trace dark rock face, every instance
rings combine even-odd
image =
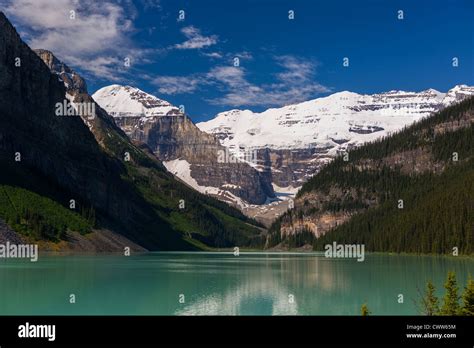
[[[351,132],[361,134],[369,134],[381,131],[385,130],[384,129],[383,127],[373,126],[367,126],[365,127],[356,125],[349,128],[349,132]]]
[[[107,167],[114,165],[112,161],[104,161],[97,148],[93,137],[79,117],[57,117],[54,112],[56,103],[64,99],[65,91],[63,83],[50,73],[48,68],[20,39],[16,32],[3,15],[0,15],[0,73],[2,77],[0,84],[0,145],[2,160],[12,162],[15,151],[21,153],[21,161],[18,166],[34,167],[44,175],[57,178],[60,185],[74,190],[84,196],[93,191],[98,193],[92,197],[101,207],[108,208],[108,199],[105,194],[108,185],[106,181],[94,180],[98,173],[105,171]],[[21,58],[21,67],[14,67],[15,57]],[[78,159],[74,162],[67,160],[67,158]],[[75,140],[81,138],[80,142]]]
[[[120,178],[126,171],[122,162],[112,155],[121,152],[119,146],[115,149],[109,146],[98,146],[107,133],[115,139],[116,143],[125,146],[127,138],[108,115],[97,106],[97,116],[89,126],[95,128],[95,132],[91,132],[80,117],[55,116],[55,105],[64,101],[67,91],[62,80],[56,75],[51,73],[48,67],[22,40],[4,15],[0,12],[0,165],[0,182],[27,188],[36,192],[40,189],[34,183],[41,183],[43,187],[39,194],[62,200],[65,204],[71,199],[88,202],[102,215],[117,223],[116,229],[136,242],[150,249],[157,249],[159,241],[153,236],[139,233],[149,220],[160,221],[159,217],[150,209],[149,205],[131,184]],[[71,91],[75,91],[76,101],[94,101],[84,91],[85,85],[77,78],[72,80]],[[52,67],[58,67],[57,61],[46,52],[40,53]],[[21,161],[15,162],[15,154],[21,154]],[[15,66],[16,58],[21,58],[21,66]],[[61,68],[66,74],[70,70],[62,64]]]

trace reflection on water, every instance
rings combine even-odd
[[[281,270],[282,265],[287,263],[283,260],[271,259],[263,255],[261,257],[231,258],[226,271],[220,272],[224,278],[214,287],[207,291],[203,288],[203,293],[194,301],[188,304],[184,304],[183,308],[178,308],[175,314],[184,315],[197,315],[201,314],[212,315],[224,314],[228,315],[253,314],[257,307],[260,314],[277,315],[298,315],[298,303],[288,286],[277,278],[275,270],[279,268],[279,272],[287,272]],[[226,284],[224,292],[221,285]],[[225,277],[229,277],[228,281],[223,281]],[[217,260],[213,267],[218,267]],[[230,280],[236,277],[235,281]]]
[[[35,264],[25,260],[0,260],[0,314],[98,314],[232,315],[330,315],[339,314],[358,315],[361,304],[367,302],[373,314],[417,314],[413,301],[418,298],[418,290],[423,290],[426,281],[431,280],[440,289],[449,270],[456,271],[461,288],[465,283],[469,272],[474,275],[474,258],[384,255],[369,255],[363,263],[352,259],[327,259],[317,254],[242,253],[238,258],[229,253],[149,253],[129,257],[117,256],[94,256],[42,257]],[[69,304],[69,294],[76,294],[76,304]],[[404,294],[405,304],[397,303],[398,294]],[[179,302],[180,293],[184,295],[184,303]]]

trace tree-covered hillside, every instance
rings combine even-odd
[[[369,251],[413,252],[418,253],[451,253],[455,247],[461,253],[474,253],[474,98],[470,98],[419,122],[393,135],[363,146],[337,158],[306,183],[298,194],[294,210],[287,211],[271,228],[269,246],[281,243],[294,247],[311,242],[316,250],[322,250],[325,244],[335,241],[339,243],[363,243]]]

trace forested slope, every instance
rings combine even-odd
[[[340,156],[307,182],[298,194],[294,209],[289,211],[273,224],[267,246],[273,246],[281,243],[290,247],[311,243],[316,250],[322,250],[323,246],[334,241],[341,243],[363,243],[369,251],[380,251],[428,253],[450,253],[456,246],[460,253],[474,253],[474,98],[470,98],[433,115],[397,133]]]

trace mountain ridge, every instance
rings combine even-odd
[[[93,235],[111,239],[112,250],[122,252],[126,243],[150,250],[197,250],[248,245],[259,242],[261,230],[252,221],[230,206],[194,191],[176,180],[152,154],[131,143],[125,133],[115,125],[114,119],[95,103],[77,74],[73,73],[65,64],[58,65],[57,60],[51,52],[45,50],[33,51],[22,40],[4,14],[0,12],[0,153],[0,216],[11,228],[31,242],[40,243],[41,248],[61,249],[66,244],[74,245],[81,235],[84,241]],[[82,103],[92,103],[96,112],[68,116],[57,113],[57,104],[69,103],[76,106]],[[95,247],[89,242],[82,245],[90,252]],[[21,64],[15,66],[16,58],[20,58]]]
[[[278,108],[271,108],[259,113],[236,109],[219,113],[211,120],[196,124],[200,129],[217,137],[222,145],[229,149],[230,153],[236,153],[241,145],[257,153],[258,163],[271,168],[273,184],[279,187],[299,187],[335,157],[365,143],[370,142],[397,131],[454,103],[474,94],[474,88],[466,85],[457,85],[445,93],[430,89],[418,92],[392,91],[370,95],[360,94],[348,91],[337,92],[327,96]]]
[[[412,114],[413,118],[412,122],[432,113],[453,102],[462,100],[463,95],[474,95],[474,87],[461,84],[454,87],[445,93],[440,92],[431,88],[420,92],[410,92],[396,90],[372,94],[360,94],[349,91],[342,91],[333,93],[327,96],[277,108],[270,108],[261,112],[253,112],[247,109],[243,110],[235,109],[218,113],[213,119],[203,122],[197,123],[198,127],[204,131],[214,134],[219,134],[219,127],[232,128],[232,123],[237,123],[237,118],[244,118],[251,121],[250,125],[241,121],[235,127],[241,124],[247,125],[233,134],[231,141],[226,137],[220,137],[222,143],[234,144],[238,141],[248,141],[252,144],[251,137],[247,137],[241,140],[235,138],[255,126],[251,123],[257,123],[257,119],[267,122],[272,121],[272,118],[277,120],[309,118],[319,116],[323,117],[355,115],[361,111],[383,111],[383,115],[357,115],[358,117],[367,116],[400,116]],[[297,148],[299,143],[282,145],[270,142],[279,139],[272,138],[267,144],[260,139],[254,142],[254,146],[278,148],[280,146],[287,148]],[[409,107],[415,103],[426,109],[417,110]],[[306,120],[305,125],[310,127],[313,123]],[[279,124],[271,124],[271,126],[286,125],[281,121]],[[311,145],[312,141],[302,144],[306,147]],[[394,106],[391,110],[383,110],[392,106]],[[363,123],[369,120],[358,120]],[[301,136],[300,132],[295,136]]]

